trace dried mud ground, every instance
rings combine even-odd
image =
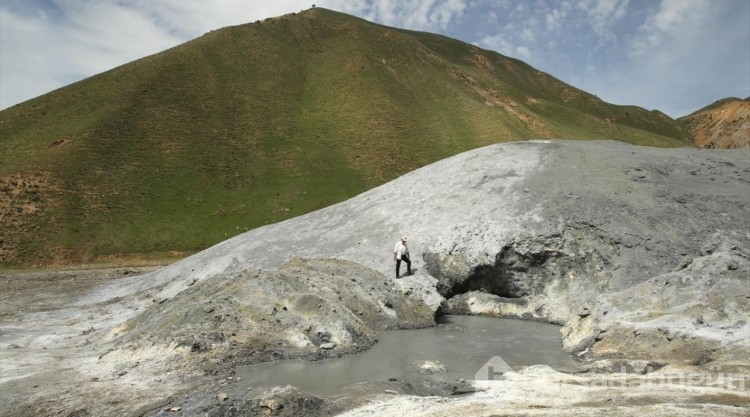
[[[63,307],[85,291],[90,289],[103,282],[134,275],[138,275],[157,270],[161,266],[131,267],[88,269],[0,270],[0,318],[10,317],[15,313],[21,311],[28,312],[48,310]]]
[[[64,328],[55,329],[52,325],[60,323],[50,322],[48,327],[41,322],[28,323],[30,317],[44,318],[46,314],[54,314],[73,305],[80,296],[105,282],[110,282],[130,276],[138,275],[153,271],[160,267],[123,267],[119,268],[87,269],[0,270],[0,321],[4,324],[0,330],[0,336],[7,336],[28,324],[29,334],[27,340],[33,338],[52,338],[65,332]],[[63,368],[74,366],[66,362],[74,357],[65,356],[73,353],[70,349],[58,350],[44,346],[40,350],[53,352],[61,369],[50,369],[48,359],[33,358],[40,353],[19,353],[28,357],[29,373],[35,375],[23,378],[13,377],[5,373],[0,378],[2,384],[1,397],[6,400],[18,396],[24,396],[36,393],[45,396],[72,384],[77,384],[81,382],[75,373],[65,372]],[[15,352],[22,349],[16,342],[1,346],[0,360],[6,365],[12,361]],[[34,361],[40,365],[34,367]],[[8,371],[4,365],[3,370]]]

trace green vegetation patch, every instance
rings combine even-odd
[[[657,146],[686,146],[690,143],[679,125],[661,113],[607,104],[519,61],[438,35],[394,29],[317,7],[306,12],[218,30],[167,51],[141,59],[0,112],[0,266],[13,267],[118,260],[146,260],[192,253],[253,228],[294,217],[341,201],[432,162],[473,148],[503,141],[542,138],[596,139],[611,138]]]

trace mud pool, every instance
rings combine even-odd
[[[316,361],[284,361],[265,363],[243,367],[237,370],[237,375],[249,385],[266,387],[293,385],[313,395],[335,395],[344,387],[364,382],[390,380],[411,381],[428,378],[441,381],[473,380],[477,372],[493,357],[499,356],[514,370],[537,364],[545,364],[561,372],[575,372],[576,364],[572,357],[562,350],[559,326],[539,322],[471,316],[450,315],[440,317],[435,327],[425,329],[389,331],[380,335],[378,343],[372,348],[362,353],[330,360]],[[433,372],[422,369],[415,365],[425,361],[438,362],[446,368]]]

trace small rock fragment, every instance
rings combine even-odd
[[[425,361],[416,361],[411,364],[418,369],[420,373],[425,374],[447,373],[447,368],[441,362],[437,361],[432,361],[429,360]]]
[[[264,399],[260,404],[261,407],[269,409],[275,411],[282,409],[284,406],[280,397],[275,396],[271,396]]]

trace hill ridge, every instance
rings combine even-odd
[[[705,148],[728,149],[750,148],[750,98],[742,99],[730,97],[719,100],[677,120],[689,131],[696,145]]]
[[[7,233],[0,243],[0,265],[39,265],[90,262],[125,263],[184,256],[243,231],[303,214],[336,203],[429,163],[473,148],[504,141],[534,138],[619,139],[643,145],[689,146],[684,128],[666,116],[632,106],[614,106],[518,61],[444,36],[391,28],[318,7],[307,11],[216,30],[181,45],[94,76],[0,112],[0,224]]]

